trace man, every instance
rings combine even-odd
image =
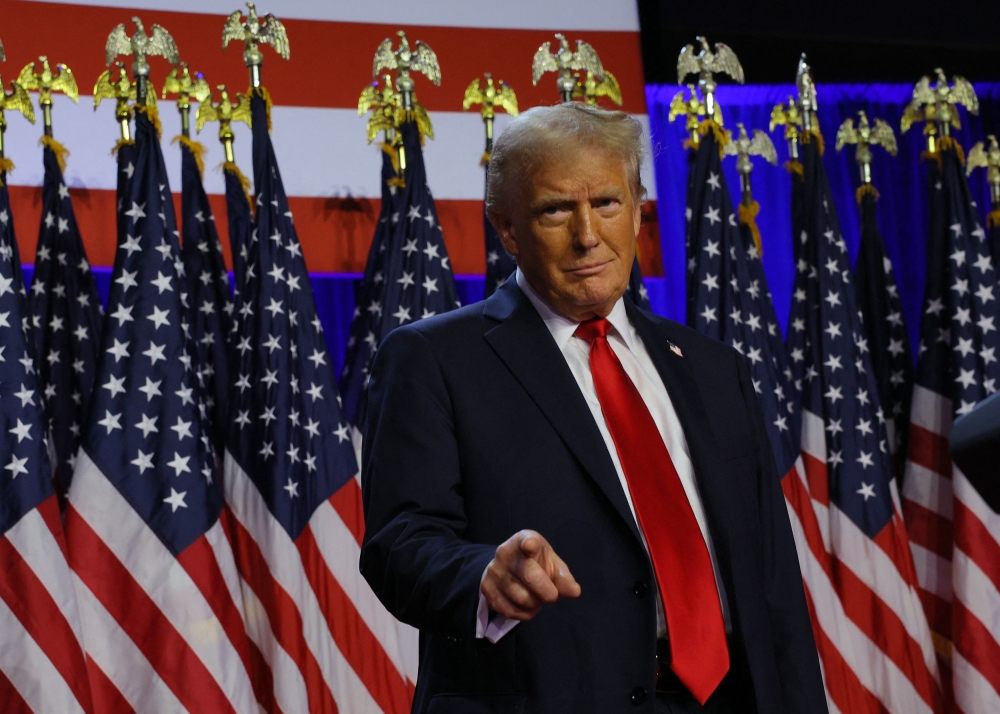
[[[573,103],[532,109],[512,120],[493,148],[487,203],[489,216],[519,269],[490,300],[395,330],[379,348],[370,380],[363,477],[366,530],[360,569],[390,613],[421,630],[421,661],[413,712],[826,712],[823,687],[789,522],[756,397],[746,366],[734,350],[624,302],[640,222],[642,138],[640,125],[628,115]]]

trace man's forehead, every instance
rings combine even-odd
[[[548,192],[556,192],[560,193],[599,190],[628,189],[628,173],[625,161],[610,155],[600,157],[588,156],[580,156],[546,160],[539,163],[527,178],[526,185],[533,193]]]

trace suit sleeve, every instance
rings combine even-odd
[[[791,714],[810,714],[828,711],[817,651],[805,597],[795,544],[780,481],[783,474],[778,474],[762,411],[744,359],[736,355],[740,385],[751,419],[758,464],[758,505],[763,547],[765,592],[770,628],[775,649],[774,656],[780,679],[785,710]]]
[[[364,436],[362,483],[366,529],[359,568],[379,599],[396,618],[417,628],[464,639],[475,637],[480,579],[495,552],[496,545],[474,544],[463,538],[467,523],[464,505],[459,453],[449,392],[439,364],[426,337],[414,328],[395,329],[379,348],[371,372],[367,421]]]

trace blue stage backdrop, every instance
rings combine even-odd
[[[912,84],[821,84],[817,86],[820,125],[826,144],[824,160],[853,265],[859,244],[860,217],[854,193],[860,182],[852,145],[837,153],[834,149],[836,131],[844,119],[865,110],[871,122],[877,117],[887,121],[896,133],[900,152],[895,158],[874,147],[873,182],[881,196],[878,203],[879,221],[889,255],[894,265],[912,343],[916,346],[926,264],[925,252],[927,224],[925,173],[919,157],[925,146],[922,123],[899,136],[900,117],[912,94]],[[657,184],[658,206],[665,280],[663,300],[657,306],[666,317],[683,321],[685,312],[684,212],[688,166],[683,144],[683,121],[668,122],[670,100],[681,89],[673,85],[650,85],[646,91]],[[757,220],[762,236],[763,260],[779,319],[785,329],[789,312],[794,273],[790,210],[791,180],[783,166],[789,155],[781,126],[772,135],[780,162],[776,168],[757,158],[752,178],[754,196],[762,208]],[[720,85],[717,95],[727,128],[735,131],[737,121],[744,123],[749,133],[758,128],[767,131],[772,106],[797,94],[792,84],[757,86]],[[966,150],[989,134],[1000,134],[1000,84],[975,84],[980,103],[980,116],[970,116],[962,109],[962,128],[953,134]],[[985,214],[989,209],[989,197],[984,170],[978,168],[970,180],[985,226]],[[723,162],[734,202],[739,202],[739,186],[734,157]]]
[[[900,152],[894,159],[878,148],[874,148],[873,180],[880,193],[879,218],[886,246],[895,268],[913,345],[916,345],[925,269],[926,220],[924,174],[919,158],[924,146],[921,125],[899,138]],[[685,307],[684,215],[688,160],[682,147],[684,136],[682,123],[668,123],[669,102],[679,88],[675,86],[647,86],[646,91],[656,175],[664,276],[644,278],[654,312],[683,322]],[[897,133],[903,108],[909,100],[913,87],[899,84],[819,85],[820,121],[827,148],[824,158],[852,261],[857,257],[860,219],[854,195],[859,182],[852,146],[839,153],[833,150],[835,133],[843,119],[865,109],[870,119],[877,117],[887,120]],[[787,147],[778,130],[774,135],[780,166],[772,167],[757,158],[753,177],[754,197],[762,205],[758,220],[764,247],[764,262],[779,319],[786,325],[794,275],[790,221],[790,178],[781,166],[787,159]],[[318,311],[337,373],[342,367],[360,274],[311,273]],[[720,86],[718,96],[728,129],[743,121],[748,130],[767,129],[771,107],[796,92],[793,85]],[[968,117],[963,110],[963,127],[955,136],[966,149],[989,133],[1000,134],[1000,84],[976,84],[981,106],[979,117]],[[482,275],[459,275],[455,277],[459,298],[464,305],[481,300],[485,281]],[[970,182],[984,216],[990,205],[984,170],[976,170]],[[95,277],[103,302],[107,300],[111,268],[94,268]],[[738,202],[738,179],[733,158],[724,161],[730,188]],[[25,265],[25,281],[30,284],[33,266]],[[482,236],[469,236],[468,240],[482,240]]]

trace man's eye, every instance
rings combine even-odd
[[[606,199],[602,199],[596,202],[596,207],[600,208],[612,206],[618,202],[614,199],[608,198]]]
[[[547,215],[554,215],[562,210],[559,206],[549,206],[543,209],[543,213]]]

